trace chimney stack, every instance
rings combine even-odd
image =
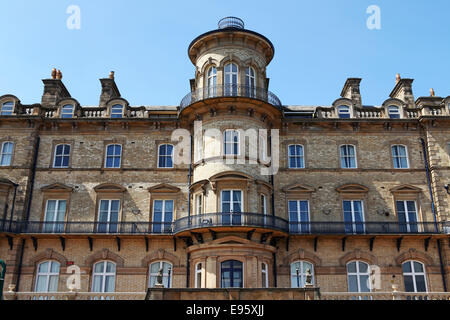
[[[115,82],[115,72],[111,71],[108,78],[100,79],[100,80],[102,87],[102,92],[101,92],[99,105],[100,107],[104,107],[109,100],[116,98],[120,98],[121,96],[120,92]]]
[[[341,97],[346,98],[352,100],[354,106],[358,107],[362,107],[362,101],[360,91],[360,83],[362,79],[360,78],[348,78],[341,93]]]
[[[407,106],[409,108],[414,108],[415,106],[415,102],[413,93],[412,88],[412,84],[414,80],[415,79],[402,79],[399,74],[397,74],[396,79],[396,84],[390,95],[391,98],[396,99],[402,100]]]
[[[57,102],[58,101],[64,98],[70,98],[71,96],[67,89],[62,81],[62,74],[60,70],[56,70],[56,68],[53,68],[51,74],[51,79],[43,79],[44,86],[44,90],[41,102],[42,106],[47,107],[55,107]]]

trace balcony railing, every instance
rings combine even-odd
[[[450,234],[450,222],[444,222],[439,223],[429,222],[406,223],[390,222],[361,222],[357,223],[341,222],[292,222],[277,216],[254,213],[212,213],[200,215],[193,215],[189,217],[183,217],[172,222],[76,222],[72,221],[68,222],[16,221],[10,221],[0,220],[0,232],[18,234],[116,234],[145,235],[149,234],[160,235],[173,235],[188,230],[221,227],[249,227],[276,230],[294,235],[353,235],[376,234]]]
[[[276,107],[280,109],[282,108],[281,102],[277,96],[271,92],[266,89],[243,85],[217,85],[219,86],[214,86],[203,88],[198,89],[186,95],[183,99],[180,104],[180,111],[187,107],[199,101],[216,98],[227,97],[242,97],[254,99],[263,101]]]
[[[282,218],[271,215],[267,215],[254,213],[210,213],[212,214],[195,215],[179,219],[174,222],[174,231],[177,233],[187,230],[216,227],[254,227],[272,229],[286,232],[288,229],[288,221]]]

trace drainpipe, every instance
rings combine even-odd
[[[189,282],[190,284],[190,253],[187,253],[187,257],[186,268],[187,272],[186,281],[186,288],[189,288],[190,287]]]
[[[14,184],[14,192],[12,202],[10,215],[9,226],[9,230],[11,233],[11,227],[13,219],[15,206],[16,196],[18,184]]]
[[[25,231],[28,224],[31,208],[32,198],[34,187],[34,183],[36,171],[38,154],[40,143],[40,138],[39,135],[36,139],[36,141],[33,159],[31,175],[30,176],[30,189],[27,203],[26,212],[25,227]],[[16,291],[19,291],[20,280],[22,268],[22,264],[25,246],[26,238],[22,238],[22,243],[19,263],[18,268],[16,284]],[[22,232],[23,228],[21,227],[19,231]]]
[[[428,156],[424,139],[420,138],[422,146],[424,157],[424,158],[426,169],[428,186],[430,194],[431,200],[431,206],[433,214],[435,225],[435,229],[436,233],[439,233],[437,219],[434,202],[434,198],[432,189],[430,171],[428,160]],[[444,292],[447,292],[446,277],[445,270],[442,257],[442,251],[440,241],[441,240],[437,239],[437,243],[439,256],[441,273],[443,284]]]
[[[0,300],[3,300],[3,294],[4,280],[6,272],[6,263],[2,260],[0,260],[0,265],[2,269],[0,275]]]
[[[276,267],[277,262],[276,257],[276,253],[273,253],[273,268],[274,284],[275,289],[277,286],[277,265]]]

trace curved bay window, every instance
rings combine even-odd
[[[229,260],[221,263],[221,288],[243,288],[243,263],[239,261],[233,260]]]
[[[223,190],[221,193],[221,206],[222,220],[222,224],[227,225],[239,225],[241,224],[242,200],[242,190]]]
[[[238,90],[238,67],[235,63],[230,63],[224,66],[224,90],[225,96],[237,96]]]
[[[294,288],[304,288],[306,284],[306,277],[308,274],[308,270],[312,277],[311,284],[314,284],[314,269],[313,264],[310,263],[306,261],[298,261],[293,263],[292,263],[290,268],[291,270],[291,287]]]
[[[161,269],[162,269],[162,273],[163,277],[162,282],[164,286],[164,288],[170,288],[172,285],[172,270],[173,270],[172,266],[173,265],[168,262],[162,261],[157,261],[159,262],[152,263],[149,268],[149,288],[153,288],[157,282],[157,277]]]
[[[215,67],[211,67],[208,71],[207,78],[207,97],[209,98],[216,97],[217,93],[216,91],[217,81],[217,70]]]
[[[35,292],[58,292],[58,283],[60,268],[60,264],[55,261],[46,261],[39,264],[37,268],[36,280],[35,287]]]
[[[248,67],[246,70],[245,80],[246,92],[246,96],[249,97],[256,97],[256,75],[255,71],[252,67]]]

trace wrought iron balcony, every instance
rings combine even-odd
[[[177,233],[188,230],[217,227],[253,227],[276,230],[284,232],[287,232],[289,225],[287,220],[276,216],[253,213],[209,213],[211,214],[195,215],[178,219],[174,223],[174,232]]]
[[[214,86],[198,89],[186,95],[180,103],[180,111],[189,106],[197,102],[209,99],[219,98],[240,97],[263,101],[279,109],[282,109],[282,103],[276,95],[266,89],[243,85],[217,85],[219,86]]]
[[[195,215],[181,218],[173,222],[164,223],[156,222],[75,222],[10,221],[0,220],[0,232],[15,234],[98,234],[113,235],[117,234],[130,235],[173,235],[184,231],[222,227],[247,227],[276,230],[293,235],[342,235],[423,234],[450,234],[450,223],[446,222],[437,223],[431,222],[404,223],[392,222],[370,222],[350,223],[341,221],[337,222],[292,222],[276,216],[253,213],[209,213],[211,214]]]

